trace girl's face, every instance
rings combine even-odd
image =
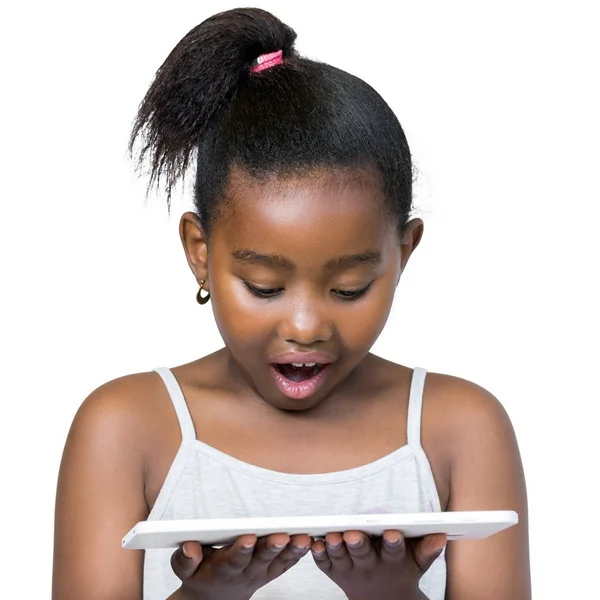
[[[281,178],[258,181],[238,170],[233,170],[226,207],[213,228],[207,251],[202,235],[188,214],[183,216],[181,231],[189,262],[198,279],[206,279],[205,289],[209,290],[216,322],[228,350],[233,377],[239,378],[266,402],[281,409],[304,410],[313,407],[342,388],[347,377],[364,359],[381,332],[388,317],[401,272],[422,234],[422,222],[416,219],[410,223],[402,243],[398,240],[396,222],[384,209],[384,200],[376,178],[367,172],[319,171],[309,176]]]

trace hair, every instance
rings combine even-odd
[[[387,204],[398,225],[400,235],[409,219],[412,203],[412,166],[409,146],[399,121],[381,96],[363,80],[335,67],[302,57],[294,50],[295,32],[270,13],[260,9],[247,8],[227,11],[208,18],[189,32],[174,48],[158,71],[138,110],[131,133],[129,149],[133,156],[136,141],[142,139],[137,158],[137,168],[150,158],[150,176],[148,190],[165,180],[169,212],[172,188],[185,174],[192,160],[196,156],[194,204],[199,221],[208,237],[226,196],[231,169],[237,166],[253,177],[308,175],[316,169],[375,169]],[[282,50],[283,63],[260,72],[252,72],[251,68],[259,55]]]

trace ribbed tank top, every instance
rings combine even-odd
[[[421,445],[421,411],[426,370],[417,368],[413,372],[409,398],[407,444],[387,455],[368,464],[343,471],[315,474],[291,474],[274,471],[243,462],[212,447],[197,439],[193,422],[181,389],[172,372],[166,368],[157,368],[170,396],[181,427],[182,442],[148,518],[152,520],[286,516],[340,515],[351,514],[439,512],[441,507],[430,464]],[[254,600],[347,600],[346,596],[314,563],[309,552],[296,565],[252,595]],[[172,572],[170,560],[173,549],[145,551],[143,600],[166,600],[182,583]],[[446,564],[444,551],[421,579],[420,588],[430,600],[444,600],[446,584]]]

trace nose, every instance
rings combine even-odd
[[[280,322],[278,334],[281,339],[301,345],[308,346],[318,342],[324,342],[330,340],[334,330],[332,321],[316,303],[292,306],[290,310]]]

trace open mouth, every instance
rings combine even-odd
[[[324,385],[331,364],[326,363],[322,364],[314,363],[271,363],[271,370],[275,383],[281,393],[290,398],[297,400],[304,400],[311,396]]]
[[[298,383],[310,380],[317,375],[324,369],[325,365],[314,363],[303,364],[295,363],[289,364],[275,364],[274,367],[282,376],[291,381]]]

